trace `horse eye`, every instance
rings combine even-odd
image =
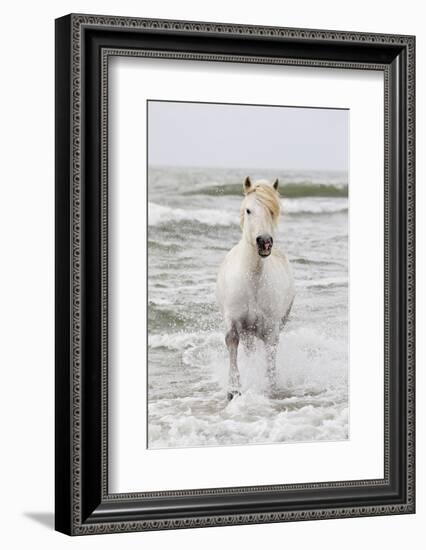
[[[251,210],[250,209],[246,209],[247,214],[250,214],[251,212]]]

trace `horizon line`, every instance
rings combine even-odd
[[[199,165],[161,164],[148,162],[148,168],[167,168],[190,169],[214,169],[218,170],[259,171],[266,171],[270,172],[275,171],[284,172],[324,172],[329,173],[331,172],[349,174],[349,170],[345,169],[327,168],[328,169],[320,168],[297,168],[253,167],[226,166],[210,165]]]

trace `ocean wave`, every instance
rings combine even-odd
[[[282,184],[279,189],[281,196],[285,198],[318,197],[348,197],[348,185],[343,183],[319,183],[308,181],[303,182],[290,182]],[[230,196],[242,196],[242,187],[241,183],[232,183],[220,185],[218,184],[201,187],[185,192],[184,195]]]
[[[318,279],[303,281],[299,281],[299,286],[310,288],[325,288],[344,287],[348,285],[348,277],[329,277],[327,278]]]
[[[293,199],[291,200],[286,200],[282,201],[282,210],[284,214],[325,214],[342,213],[348,211],[348,205],[347,200],[341,199],[336,200],[318,199]]]
[[[189,209],[173,208],[149,202],[148,207],[148,218],[150,226],[155,226],[165,224],[172,222],[197,222],[201,224],[217,226],[227,226],[239,223],[239,212],[232,212],[222,211],[218,209]]]
[[[348,409],[346,404],[331,404],[319,406],[307,405],[298,409],[277,411],[269,399],[250,391],[226,406],[218,407],[214,413],[206,410],[202,402],[197,410],[198,400],[187,400],[181,403],[179,414],[174,414],[164,409],[164,402],[160,410],[151,405],[149,409],[149,425],[148,434],[149,448],[153,449],[210,446],[300,442],[307,441],[339,441],[348,439]],[[155,421],[161,416],[161,422]],[[198,414],[193,413],[198,410]]]
[[[307,328],[283,331],[277,355],[278,391],[272,396],[268,395],[265,349],[262,343],[257,341],[254,353],[248,354],[242,347],[239,351],[239,366],[241,379],[242,395],[231,402],[227,402],[228,356],[222,331],[200,331],[148,336],[150,348],[166,348],[178,354],[180,358],[171,369],[171,380],[165,381],[164,367],[157,373],[164,385],[164,389],[153,386],[148,397],[149,429],[148,427],[149,448],[171,448],[205,446],[255,444],[306,441],[334,441],[348,439],[348,425],[347,347],[340,340],[328,337],[319,331]]]
[[[305,327],[284,330],[281,335],[277,355],[278,374],[280,387],[285,388],[293,395],[322,392],[334,387],[334,383],[346,383],[346,371],[343,367],[347,359],[347,344],[339,337],[335,339],[317,330]],[[151,349],[166,348],[171,351],[179,352],[181,359],[188,367],[195,366],[202,367],[206,372],[206,379],[212,376],[224,390],[227,386],[228,366],[228,353],[226,349],[224,330],[205,330],[169,332],[149,334],[148,345]],[[256,339],[253,353],[247,353],[244,347],[239,348],[239,357],[241,380],[243,390],[263,391],[267,386],[265,349],[263,343]]]
[[[153,349],[166,347],[172,350],[177,350],[182,351],[188,348],[204,346],[221,343],[224,339],[223,334],[219,332],[204,331],[192,332],[186,332],[182,331],[171,334],[170,333],[162,334],[150,334],[148,338],[148,345]]]
[[[186,323],[185,316],[176,311],[166,307],[156,307],[150,302],[148,305],[148,322],[151,330],[160,330],[165,327],[174,329],[178,329],[184,327]]]
[[[176,223],[193,222],[204,225],[211,226],[226,226],[239,225],[239,214],[238,209],[231,211],[227,211],[219,209],[187,209],[167,207],[153,202],[149,202],[148,209],[148,214],[149,226],[157,226],[170,224],[172,222]],[[305,214],[329,214],[342,212],[346,212],[348,209],[347,201],[342,199],[336,200],[305,199],[282,200],[282,210],[284,214],[296,215]]]

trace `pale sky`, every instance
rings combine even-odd
[[[349,110],[214,104],[201,103],[148,101],[148,148],[150,165],[223,167],[228,168],[266,168],[286,170],[329,170],[348,171],[349,121]]]

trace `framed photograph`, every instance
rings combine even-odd
[[[55,374],[56,530],[73,535],[415,513],[414,389],[414,330],[415,38],[406,36],[72,14],[56,20],[56,365]]]

